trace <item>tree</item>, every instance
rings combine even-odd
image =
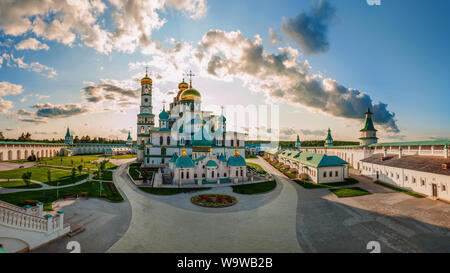
[[[51,182],[51,171],[49,168],[47,172],[48,181],[49,185]]]
[[[75,168],[72,168],[71,179],[72,179],[72,183],[75,184],[76,170]]]
[[[25,183],[27,186],[28,188],[30,185],[31,181],[30,181],[32,174],[31,172],[26,172],[22,174],[22,178]]]
[[[73,167],[74,162],[73,158],[72,160],[71,158],[71,164]]]
[[[80,176],[83,168],[83,167],[84,166],[80,165],[78,167],[77,166]]]
[[[2,132],[0,130],[0,140],[6,139],[5,138]]]

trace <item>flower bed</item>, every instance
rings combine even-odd
[[[237,198],[234,197],[234,196],[218,194],[201,194],[203,195],[198,195],[194,196],[191,198],[191,202],[197,205],[205,207],[226,207],[231,206],[237,203]]]

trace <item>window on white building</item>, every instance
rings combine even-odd
[[[446,191],[446,185],[442,185],[442,191]]]
[[[325,171],[323,174],[323,177],[327,177],[327,173]]]

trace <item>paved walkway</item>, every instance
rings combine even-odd
[[[183,194],[163,197],[147,194],[136,188],[125,174],[126,167],[122,165],[114,175],[116,186],[124,192],[132,206],[132,217],[130,227],[124,236],[107,251],[110,252],[161,252],[165,253],[174,252],[186,252],[190,253],[209,252],[248,252],[252,253],[271,252],[303,252],[296,240],[295,222],[297,197],[293,186],[282,179],[275,177],[280,187],[280,192],[273,191],[264,195],[276,195],[270,202],[255,208],[250,208],[245,210],[231,211],[232,207],[224,209],[202,208],[187,202],[193,194]],[[232,193],[240,200],[246,197]],[[215,193],[218,188],[210,191]],[[168,202],[161,199],[172,200]]]
[[[92,180],[93,174],[90,174],[88,178],[84,179],[73,184],[62,185],[57,187],[58,186],[52,186],[42,182],[34,180],[29,180],[32,182],[38,184],[42,186],[41,188],[18,189],[12,188],[4,188],[0,187],[0,194],[31,191],[48,190],[59,188],[59,189],[79,185],[85,183],[90,180]],[[23,179],[10,179],[10,181],[16,181],[21,180]],[[9,181],[6,179],[0,179],[0,181]],[[103,181],[106,182],[112,182],[110,181]]]

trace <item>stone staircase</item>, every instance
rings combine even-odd
[[[35,207],[27,206],[23,208],[6,202],[0,201],[0,243],[5,250],[9,252],[17,252],[22,251],[26,248],[30,250],[40,246],[67,234],[71,229],[70,225],[64,224],[64,211],[59,211],[55,216],[48,214],[43,216],[43,203],[38,203]]]

